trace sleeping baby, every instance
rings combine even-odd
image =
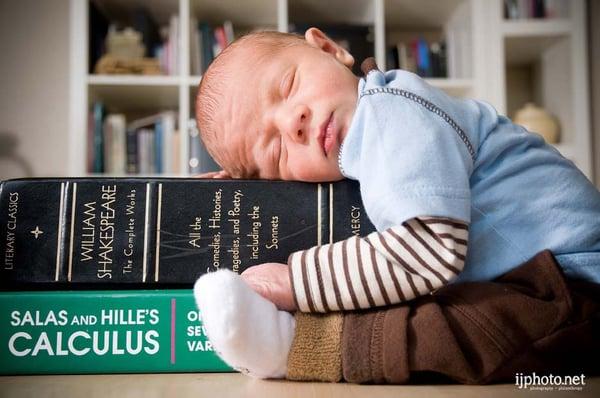
[[[254,32],[235,41],[214,60],[202,78],[196,104],[197,122],[207,149],[223,170],[210,176],[217,178],[248,178],[324,182],[347,178],[359,181],[362,201],[377,232],[291,253],[287,264],[267,263],[250,268],[240,276],[229,271],[220,271],[202,276],[195,285],[195,295],[209,337],[219,355],[231,366],[254,377],[382,382],[398,382],[392,377],[353,379],[343,368],[353,368],[351,356],[341,354],[351,318],[381,313],[382,319],[393,319],[393,310],[434,303],[447,292],[468,285],[483,295],[472,303],[461,302],[454,305],[485,305],[487,294],[503,283],[499,300],[532,293],[505,281],[521,266],[542,251],[545,267],[553,267],[545,283],[579,280],[600,284],[600,193],[570,161],[564,158],[538,135],[527,132],[483,102],[452,98],[412,73],[400,70],[380,72],[371,58],[362,63],[364,78],[358,78],[350,71],[355,59],[347,51],[314,27],[301,36],[275,32]],[[315,366],[334,366],[333,377],[293,376],[292,362],[300,349],[300,335],[306,332],[305,324],[321,325],[323,334],[311,337],[315,352],[326,336],[335,355]],[[490,308],[482,323],[497,321],[501,328],[517,328],[508,319],[523,317],[523,308],[511,308],[521,315],[500,315]],[[405,324],[412,332],[414,348],[423,342],[410,329],[411,313],[419,314],[415,307],[405,315]],[[449,374],[456,380],[467,382],[495,380]],[[385,363],[408,360],[388,356]],[[380,339],[394,339],[383,331]],[[546,336],[550,330],[540,330],[540,336]],[[537,311],[532,303],[527,312]]]

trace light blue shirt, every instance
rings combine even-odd
[[[359,99],[354,117],[340,152],[340,169],[345,176],[360,181],[361,193],[367,214],[378,230],[382,231],[417,216],[433,216],[448,217],[469,222],[469,239],[465,268],[456,281],[481,281],[490,280],[516,267],[544,249],[551,250],[567,275],[600,283],[600,193],[575,166],[541,138],[501,116],[488,104],[472,100],[455,99],[432,87],[416,75],[403,71],[381,72],[374,69],[359,84]]]

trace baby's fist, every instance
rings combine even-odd
[[[289,267],[287,264],[275,263],[266,263],[255,266],[252,266],[242,273],[241,276],[248,285],[259,294],[275,304],[278,309],[288,311],[294,311],[296,310],[291,283],[289,275]]]

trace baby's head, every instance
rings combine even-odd
[[[206,147],[228,176],[236,178],[252,178],[309,181],[334,181],[342,178],[338,163],[340,145],[346,135],[356,107],[358,78],[350,70],[354,60],[348,52],[317,29],[311,27],[304,36],[275,32],[262,32],[252,33],[237,40],[228,47],[212,62],[201,81],[196,103],[196,118]]]

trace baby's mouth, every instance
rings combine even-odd
[[[323,128],[322,134],[323,138],[322,144],[325,154],[328,155],[332,148],[335,142],[336,137],[335,136],[335,122],[333,116],[333,112],[325,124]]]

